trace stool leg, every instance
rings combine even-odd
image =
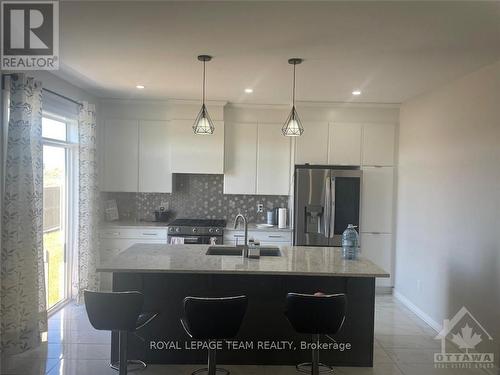
[[[125,331],[120,331],[119,334],[119,375],[127,375],[127,332]]]
[[[213,349],[209,348],[208,351],[208,375],[215,375],[216,373],[216,349]]]
[[[313,375],[319,375],[319,346],[318,348],[319,342],[319,335],[314,335],[313,338],[313,342],[315,342],[317,347],[312,349],[312,354],[311,373]]]

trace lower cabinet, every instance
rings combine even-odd
[[[291,246],[292,242],[292,232],[288,231],[279,232],[275,231],[253,231],[249,230],[248,233],[248,239],[258,240],[262,246]],[[244,232],[239,230],[231,231],[226,230],[224,236],[224,245],[242,245],[244,242]]]
[[[167,244],[167,232],[166,228],[155,229],[146,228],[114,227],[112,228],[102,229],[99,234],[100,262],[105,262],[126,249],[137,243],[156,244]],[[106,273],[100,272],[100,290],[105,291],[112,291],[112,277],[111,273]]]
[[[361,233],[360,244],[362,256],[370,260],[390,274],[391,278],[377,278],[376,282],[376,286],[383,287],[393,287],[393,250],[392,235],[388,233]]]

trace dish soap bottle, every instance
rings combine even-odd
[[[359,236],[356,230],[356,226],[349,224],[347,228],[342,235],[342,254],[344,259],[348,259],[352,260],[357,258],[358,253],[359,241]]]

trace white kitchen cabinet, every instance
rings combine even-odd
[[[328,154],[328,123],[324,122],[324,123],[315,122],[311,123],[303,123],[305,130],[301,137],[295,137],[295,164],[320,164],[322,165],[327,164]]]
[[[376,285],[380,287],[393,287],[393,265],[392,234],[385,234],[361,233],[360,245],[361,251],[361,256],[365,257],[380,267],[392,276],[389,278],[377,278]]]
[[[192,127],[195,119],[191,120],[171,120],[169,127],[170,132],[171,158],[171,173],[223,174],[224,172],[224,122],[220,121],[214,121],[215,131],[213,135],[194,135]]]
[[[363,147],[362,156],[363,165],[372,166],[394,166],[395,134],[395,124],[365,124],[363,127]]]
[[[361,152],[362,130],[362,125],[358,123],[330,123],[329,138],[329,147],[328,164],[334,165],[353,166],[359,166],[361,163]]]
[[[256,190],[257,166],[257,123],[234,123],[226,125],[225,134],[225,149],[224,153],[225,157],[224,168],[224,194],[255,194]]]
[[[137,192],[138,188],[138,121],[132,120],[127,120],[107,119],[104,124],[104,136],[103,149],[104,153],[103,174],[103,191],[128,192]]]
[[[139,192],[147,192],[172,193],[172,174],[170,171],[170,157],[169,130],[167,121],[140,121],[139,126]]]
[[[257,158],[257,186],[256,193],[264,195],[288,195],[290,183],[290,160],[291,142],[290,137],[283,136],[281,130],[281,124],[267,123],[259,123],[258,127]]]
[[[371,232],[392,233],[393,217],[393,202],[394,198],[393,194],[394,186],[394,172],[393,167],[363,167],[362,195],[361,220],[361,232]]]

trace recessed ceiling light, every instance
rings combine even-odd
[[[136,85],[136,88],[139,89],[143,89],[146,87],[143,85]]]
[[[352,90],[352,95],[359,96],[357,95],[361,95],[361,91],[359,90],[354,90],[353,92]]]
[[[253,89],[251,88],[247,88],[243,91],[245,91],[245,93],[253,93]]]

